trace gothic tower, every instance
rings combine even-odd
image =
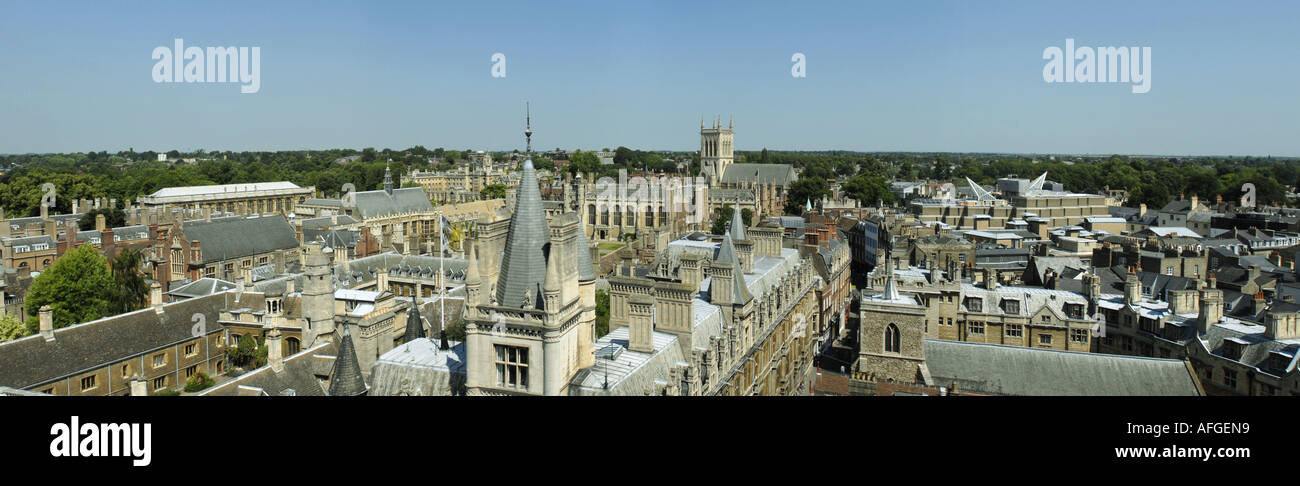
[[[701,140],[700,151],[701,173],[706,179],[710,187],[718,187],[727,167],[734,161],[733,140],[733,125],[729,122],[727,127],[723,128],[720,119],[715,119],[710,128],[706,128],[702,119],[701,123],[700,136]]]
[[[304,277],[305,281],[302,293],[302,306],[307,328],[302,330],[304,349],[315,345],[322,339],[334,339],[334,316],[335,318],[333,275],[330,258],[326,252],[331,250],[318,243],[305,244]],[[346,251],[345,247],[338,251]]]

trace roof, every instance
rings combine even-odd
[[[167,292],[170,295],[190,298],[219,293],[239,286],[235,283],[219,279],[209,277],[205,277],[198,280],[180,286]]]
[[[781,186],[786,186],[793,183],[797,178],[793,166],[786,164],[768,164],[734,163],[728,165],[721,179],[721,183],[752,183],[773,184]]]
[[[354,193],[357,211],[362,219],[368,219],[382,217],[395,214],[429,211],[435,210],[423,189],[419,187],[393,189],[391,194],[384,190],[367,191]]]
[[[271,182],[249,183],[197,186],[169,187],[158,190],[145,197],[152,198],[187,197],[224,194],[232,196],[238,196],[244,193],[263,191],[288,190],[300,189],[305,191],[309,190],[287,181]]]
[[[367,390],[362,374],[351,335],[346,324],[339,327],[343,337],[339,349],[338,357],[335,361],[328,394],[332,396],[356,396],[364,394]]]
[[[321,378],[327,376],[320,374],[329,369],[319,365],[323,362],[333,363],[337,349],[332,341],[326,340],[316,345],[284,358],[284,365],[281,371],[277,372],[269,365],[265,365],[197,393],[197,395],[223,396],[256,395],[280,396],[284,395],[303,396],[323,396],[327,394],[321,382]]]
[[[47,341],[39,334],[0,343],[0,363],[11,364],[0,366],[0,386],[26,388],[107,365],[137,355],[193,339],[194,314],[202,314],[206,320],[208,334],[224,329],[219,323],[221,311],[226,305],[224,294],[216,294],[165,304],[161,315],[152,307],[54,330],[55,341]]]
[[[299,244],[294,228],[282,217],[277,215],[247,218],[233,218],[210,221],[188,221],[183,224],[182,231],[186,240],[192,242],[198,240],[201,244],[203,264],[245,257],[280,250],[296,248]]]
[[[542,287],[546,271],[546,256],[550,232],[542,206],[536,173],[531,160],[526,160],[517,196],[514,213],[511,217],[497,285],[497,301],[504,306],[521,306],[526,292],[534,301],[528,305],[535,308],[542,295]]]
[[[464,395],[467,391],[465,385],[466,375],[465,368],[466,356],[464,343],[451,342],[447,350],[441,350],[439,342],[428,338],[419,338],[404,343],[381,355],[374,365],[372,373],[372,396],[412,395],[433,396]]]
[[[1005,395],[1021,395],[1174,396],[1196,396],[1204,394],[1190,367],[1181,360],[1151,358],[1030,348],[1026,347],[925,339],[925,363],[936,384],[944,386],[955,381],[960,391]]]

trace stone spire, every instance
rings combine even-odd
[[[423,325],[423,320],[419,312],[419,305],[415,298],[413,298],[408,314],[405,336],[403,342],[408,343],[420,338],[427,337]]]
[[[732,275],[730,279],[732,303],[743,304],[752,299],[752,295],[748,291],[744,281],[742,266],[730,234],[723,237],[724,238],[715,259],[715,263],[729,264],[732,269]],[[716,293],[714,287],[723,284],[722,279],[715,278],[710,281],[710,295],[727,295]]]
[[[390,196],[392,196],[394,188],[390,169],[386,165],[383,186],[385,192]]]
[[[891,274],[887,276],[884,289],[882,293],[883,299],[890,301],[895,301],[901,298],[895,282],[894,276]]]
[[[536,306],[536,299],[540,297],[545,276],[550,233],[542,205],[536,172],[530,159],[525,161],[514,210],[510,222],[496,289],[496,300],[503,306],[521,306],[526,293],[533,301],[531,308]]]
[[[731,218],[729,233],[734,240],[748,240],[744,227],[742,214],[738,205],[733,208],[732,220]]]
[[[563,280],[558,255],[553,255],[547,263],[546,270],[546,275],[543,287],[545,304],[544,309],[549,312],[557,312],[563,304],[562,298]]]
[[[330,396],[357,396],[364,395],[367,390],[361,371],[355,348],[349,331],[347,323],[341,323],[340,328],[343,337],[334,366],[334,371],[328,392]]]

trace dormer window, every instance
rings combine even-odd
[[[1239,338],[1232,337],[1224,339],[1222,347],[1223,357],[1234,360],[1239,360],[1242,355],[1243,348],[1249,343]]]
[[[1008,299],[1004,299],[1002,303],[1004,312],[1008,314],[1019,314],[1020,310],[1019,302],[1015,300]]]
[[[982,298],[971,297],[966,299],[966,306],[969,311],[974,312],[982,312]]]

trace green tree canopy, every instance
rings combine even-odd
[[[51,266],[47,268],[34,280],[25,298],[26,313],[29,317],[27,323],[30,331],[35,332],[39,329],[38,312],[43,305],[50,305],[53,311],[53,323],[56,329],[109,316],[110,304],[107,296],[113,292],[114,283],[106,261],[92,245],[81,245],[66,253]]]

